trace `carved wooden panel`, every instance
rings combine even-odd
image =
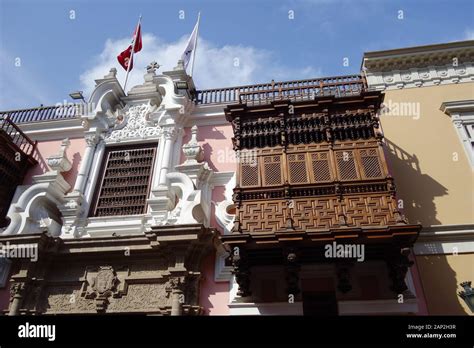
[[[325,229],[336,227],[338,227],[338,216],[340,209],[338,202],[336,198],[325,197],[323,198],[300,200],[295,200],[293,209],[291,211],[291,215],[294,227],[302,230],[318,228]]]
[[[348,197],[344,200],[348,226],[349,225],[358,226],[381,225],[381,226],[386,225],[395,224],[396,220],[393,213],[396,209],[396,201],[389,195],[371,195],[369,196]]]
[[[285,225],[285,218],[284,218],[287,207],[286,201],[263,201],[261,202],[253,202],[245,203],[241,208],[240,212],[239,212],[242,223],[242,229],[249,233],[258,232],[274,232],[283,229]]]
[[[296,230],[321,229],[337,228],[341,226],[340,216],[345,215],[346,225],[350,227],[373,226],[384,226],[396,223],[394,213],[396,206],[396,201],[388,194],[373,194],[369,195],[345,196],[341,201],[336,197],[301,198],[302,199],[264,201],[244,202],[239,211],[239,216],[242,226],[242,230],[248,233],[271,232],[283,231],[286,227],[286,217],[292,217],[293,225]]]

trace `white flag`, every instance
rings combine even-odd
[[[183,53],[181,59],[182,59],[184,64],[184,68],[186,69],[191,59],[191,57],[196,48],[198,36],[199,23],[200,17],[200,13],[198,16],[198,20],[191,34],[184,52]]]

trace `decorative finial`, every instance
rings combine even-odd
[[[152,61],[146,68],[148,73],[155,73],[157,69],[161,68],[160,67],[160,66],[156,61]]]
[[[204,153],[201,147],[198,143],[197,138],[198,127],[195,124],[191,129],[191,138],[189,142],[183,146],[183,151],[186,157],[186,162],[189,163],[194,163],[202,161]]]
[[[184,62],[181,58],[179,61],[178,59],[177,66],[172,69],[176,71],[179,70],[185,70],[184,66]]]
[[[66,152],[67,149],[70,145],[70,140],[67,138],[62,141],[60,149],[58,154],[50,156],[47,158],[47,162],[49,166],[52,170],[56,170],[60,172],[66,172],[70,170],[72,166],[72,163],[67,159]]]
[[[106,78],[115,78],[117,73],[117,69],[115,68],[111,68],[108,74],[103,77]]]

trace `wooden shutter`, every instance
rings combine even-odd
[[[346,150],[344,151],[339,151],[335,152],[338,171],[340,180],[355,180],[359,178],[357,170],[353,150]]]
[[[371,149],[362,149],[359,151],[361,162],[361,166],[363,170],[365,178],[379,178],[383,176],[381,168],[378,154],[377,149],[373,148]]]
[[[253,151],[240,151],[238,156],[240,172],[240,187],[256,187],[260,186],[259,173],[259,166],[257,154]]]
[[[328,152],[315,152],[309,154],[311,161],[312,171],[314,182],[327,182],[332,180],[331,169],[330,157]]]
[[[262,160],[263,173],[262,178],[263,176],[263,186],[271,186],[280,185],[283,183],[282,176],[282,170],[281,155],[271,155],[262,157],[261,162]]]
[[[289,182],[293,184],[304,183],[309,183],[306,162],[306,158],[305,154],[290,154],[287,156],[288,162],[288,172]]]

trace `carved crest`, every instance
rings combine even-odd
[[[100,295],[102,295],[113,291],[115,288],[118,281],[116,274],[112,267],[107,266],[105,267],[100,267],[99,271],[93,281],[92,288]]]

